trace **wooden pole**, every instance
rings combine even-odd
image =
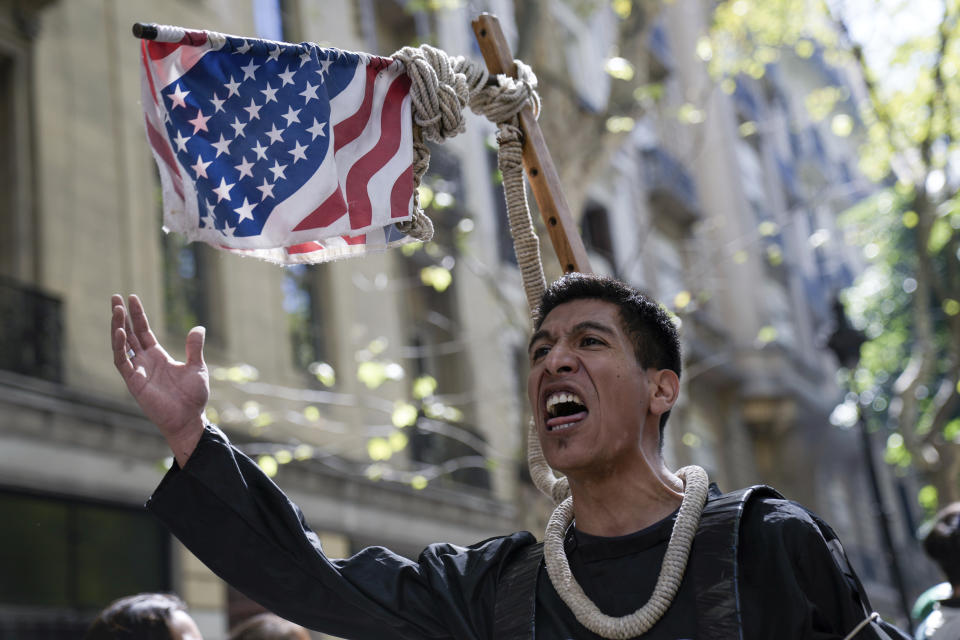
[[[555,251],[565,273],[573,272],[592,273],[583,243],[575,225],[561,187],[559,177],[538,124],[529,104],[519,114],[520,126],[524,134],[523,151],[523,161],[529,183]],[[492,74],[504,74],[515,78],[517,73],[512,54],[498,20],[494,15],[484,13],[472,21],[472,26],[488,70]]]

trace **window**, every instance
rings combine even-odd
[[[490,185],[493,192],[492,197],[495,207],[494,216],[497,232],[497,240],[498,256],[501,261],[506,264],[517,266],[517,260],[510,229],[510,225],[503,186],[502,176],[498,167],[498,153],[496,142],[492,141],[485,148],[490,177]]]
[[[15,607],[37,607],[78,610],[98,610],[116,598],[139,592],[170,589],[168,536],[159,523],[143,510],[0,490],[0,510],[4,523],[0,530],[0,602],[4,609]]]
[[[360,22],[360,30],[370,52],[379,55],[389,55],[405,46],[415,46],[433,40],[433,22],[431,12],[424,7],[424,3],[415,3],[402,0],[360,0],[357,4],[357,15]]]
[[[285,269],[283,285],[283,306],[286,314],[294,365],[303,370],[308,370],[313,363],[325,361],[329,357],[324,329],[327,325],[324,314],[323,293],[326,288],[324,276],[325,272],[322,265],[293,265]]]
[[[185,335],[193,326],[200,325],[209,326],[211,317],[210,310],[210,275],[213,249],[201,243],[188,243],[181,234],[165,233],[162,237],[163,263],[164,306],[167,331],[175,335]]]
[[[29,83],[30,53],[29,43],[13,37],[0,42],[0,148],[5,150],[0,159],[0,231],[0,274],[25,282],[34,282],[36,277],[37,239],[35,212],[33,208],[33,148],[32,123],[29,115],[32,111],[32,88]],[[15,26],[5,24],[4,16],[0,16],[0,30],[8,34],[20,33]]]
[[[15,193],[14,155],[8,153],[0,155],[0,228],[5,230],[0,236],[0,275],[17,276],[17,231],[21,217],[16,213]],[[0,54],[0,148],[10,150],[16,148],[14,139],[13,98],[16,94],[13,79],[14,66],[11,57]]]
[[[671,305],[678,294],[686,289],[684,273],[684,262],[680,250],[672,240],[659,232],[655,232],[651,237],[650,243],[654,248],[656,257],[657,291],[656,299],[664,304]]]
[[[608,212],[603,206],[595,203],[588,203],[584,211],[582,219],[582,231],[583,241],[587,249],[597,254],[607,262],[611,269],[615,269],[616,262],[614,256],[613,244],[610,229]]]
[[[161,243],[164,311],[166,331],[172,335],[185,336],[192,327],[202,325],[210,329],[214,319],[213,310],[215,251],[212,247],[200,242],[189,243],[181,233],[161,233]],[[162,202],[159,175],[155,173],[155,199],[159,216],[162,224]],[[222,331],[212,331],[208,335],[222,340]]]
[[[257,36],[269,40],[293,42],[302,40],[301,31],[301,21],[299,11],[299,3],[291,0],[255,0],[252,5],[255,30]]]

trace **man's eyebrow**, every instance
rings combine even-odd
[[[550,336],[550,332],[544,329],[540,329],[533,334],[530,339],[528,345],[528,353],[536,341]]]
[[[607,325],[594,321],[584,321],[575,325],[570,332],[573,334],[582,333],[589,330],[593,330],[608,335],[615,335],[615,330]],[[528,352],[537,341],[543,338],[549,338],[551,335],[549,331],[541,329],[532,335],[528,345]]]
[[[593,321],[583,321],[574,326],[571,333],[582,333],[589,330],[594,330],[609,335],[614,335],[615,331],[613,328],[605,324]]]

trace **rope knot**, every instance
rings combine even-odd
[[[414,122],[420,127],[423,138],[438,143],[465,130],[463,111],[469,99],[469,89],[466,76],[446,53],[427,44],[417,48],[405,47],[393,54],[393,58],[401,62],[411,81],[411,93]]]
[[[512,120],[528,103],[537,117],[540,111],[540,99],[536,91],[537,79],[531,68],[520,60],[515,60],[518,78],[513,78],[503,74],[498,74],[494,83],[484,85],[471,95],[469,106],[474,112],[483,115],[496,124]]]
[[[411,82],[410,90],[414,124],[414,219],[396,225],[399,231],[425,241],[433,236],[433,225],[420,208],[418,188],[429,165],[430,153],[424,140],[439,143],[465,130],[464,106],[469,105],[473,111],[500,125],[501,155],[501,169],[505,176],[505,190],[514,194],[507,196],[509,206],[511,202],[526,211],[525,195],[522,189],[522,133],[516,123],[518,113],[527,103],[531,104],[535,114],[539,114],[540,104],[536,91],[537,80],[529,66],[516,60],[518,80],[499,74],[494,84],[488,84],[489,75],[484,66],[461,57],[450,57],[442,50],[427,45],[404,47],[391,56],[402,64]],[[541,293],[544,286],[542,274],[537,279]],[[539,265],[539,247],[534,251]],[[525,245],[532,245],[534,241],[523,241]]]

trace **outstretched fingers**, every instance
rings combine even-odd
[[[119,328],[123,330],[125,338],[124,351],[128,357],[132,357],[138,352],[142,350],[135,334],[134,334],[129,312],[124,304],[123,298],[118,294],[113,294],[111,298],[112,312],[113,312],[111,326],[112,335]]]
[[[125,381],[134,373],[135,369],[128,352],[126,333],[122,326],[122,318],[118,317],[120,313],[115,306],[114,310],[112,338],[112,346],[114,358],[114,363],[116,368]]]
[[[148,319],[142,304],[138,296],[131,294],[128,299],[129,315],[131,322],[129,323],[128,332],[132,334],[137,343],[132,345],[137,352],[157,346],[158,342],[149,325]]]

